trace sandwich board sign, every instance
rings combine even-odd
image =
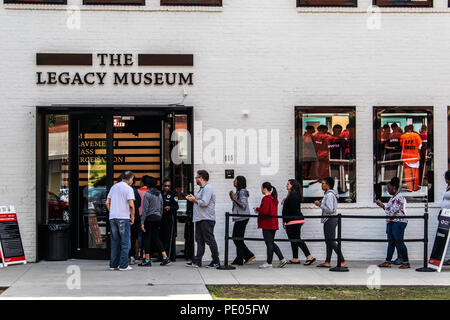
[[[2,260],[2,262],[5,267],[9,265],[16,264],[26,264],[26,261],[21,238],[20,233],[17,217],[14,206],[2,206],[0,209],[0,253]]]
[[[437,271],[441,273],[442,266],[445,259],[446,252],[448,247],[449,240],[450,218],[450,209],[442,209],[441,213],[438,227],[433,247],[430,258],[428,263],[428,267]]]

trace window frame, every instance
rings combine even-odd
[[[303,183],[302,170],[303,162],[300,156],[300,143],[299,138],[304,136],[303,135],[302,119],[301,114],[308,113],[350,113],[350,119],[353,119],[355,127],[356,129],[356,106],[348,106],[295,106],[295,126],[294,130],[295,138],[295,178],[300,183],[302,192],[303,195]],[[338,201],[340,203],[357,203],[358,199],[357,188],[357,176],[356,172],[357,168],[356,133],[355,129],[355,139],[354,144],[355,156],[353,165],[354,175],[354,198],[349,197],[343,198],[339,197]],[[312,203],[316,200],[321,200],[323,197],[303,197],[302,203]],[[346,199],[352,200],[350,202]]]
[[[428,143],[427,148],[429,151],[431,145],[431,154],[434,154],[434,138],[433,134],[434,130],[434,106],[373,106],[373,140],[378,138],[377,128],[381,128],[381,115],[382,111],[388,109],[397,111],[394,113],[427,113],[427,139]],[[427,173],[428,184],[433,184],[428,190],[426,201],[415,201],[406,195],[405,197],[409,203],[419,203],[434,202],[435,200],[434,166],[434,155],[430,160],[430,168]],[[378,166],[377,162],[379,161],[377,157],[379,150],[379,143],[373,143],[373,202],[375,203],[377,199],[378,171]],[[390,198],[382,196],[378,198],[383,202],[387,202]]]

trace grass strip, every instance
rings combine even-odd
[[[214,300],[450,300],[450,287],[427,286],[415,287],[401,287],[397,286],[391,287],[386,286],[379,289],[370,289],[366,287],[356,286],[289,286],[245,285],[221,286],[216,285],[207,287],[211,295]]]

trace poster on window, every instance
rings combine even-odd
[[[312,202],[323,197],[323,192],[321,188],[321,179],[328,177],[334,178],[335,184],[334,188],[339,194],[339,202],[356,202],[355,175],[356,160],[355,139],[355,122],[353,109],[325,108],[315,107],[311,109],[299,108],[297,116],[297,132],[296,136],[297,146],[297,177],[303,187],[303,195],[305,202]]]
[[[387,189],[387,185],[393,177],[397,177],[401,180],[400,192],[402,192],[409,202],[419,202],[432,201],[432,188],[428,177],[432,176],[431,170],[432,166],[433,147],[431,133],[431,112],[426,110],[419,110],[400,108],[389,108],[376,109],[377,119],[377,127],[374,141],[376,160],[376,180],[375,195],[376,199],[388,199],[390,196]]]

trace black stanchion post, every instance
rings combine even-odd
[[[342,252],[342,247],[341,243],[342,243],[341,239],[342,235],[342,215],[340,214],[337,215],[338,223],[338,251],[341,252]],[[333,268],[330,268],[329,271],[338,272],[347,272],[349,271],[348,267],[342,267],[341,264],[342,262],[340,258],[340,255],[338,255],[337,260],[337,266]]]
[[[232,270],[236,269],[235,267],[228,265],[228,261],[229,241],[229,212],[226,212],[225,217],[226,218],[225,225],[225,251],[224,264],[218,267],[217,269],[220,270]]]
[[[435,272],[436,270],[429,268],[428,267],[428,216],[429,218],[428,211],[428,206],[427,203],[425,207],[424,220],[424,252],[423,267],[421,268],[417,268],[416,271],[421,272]]]

